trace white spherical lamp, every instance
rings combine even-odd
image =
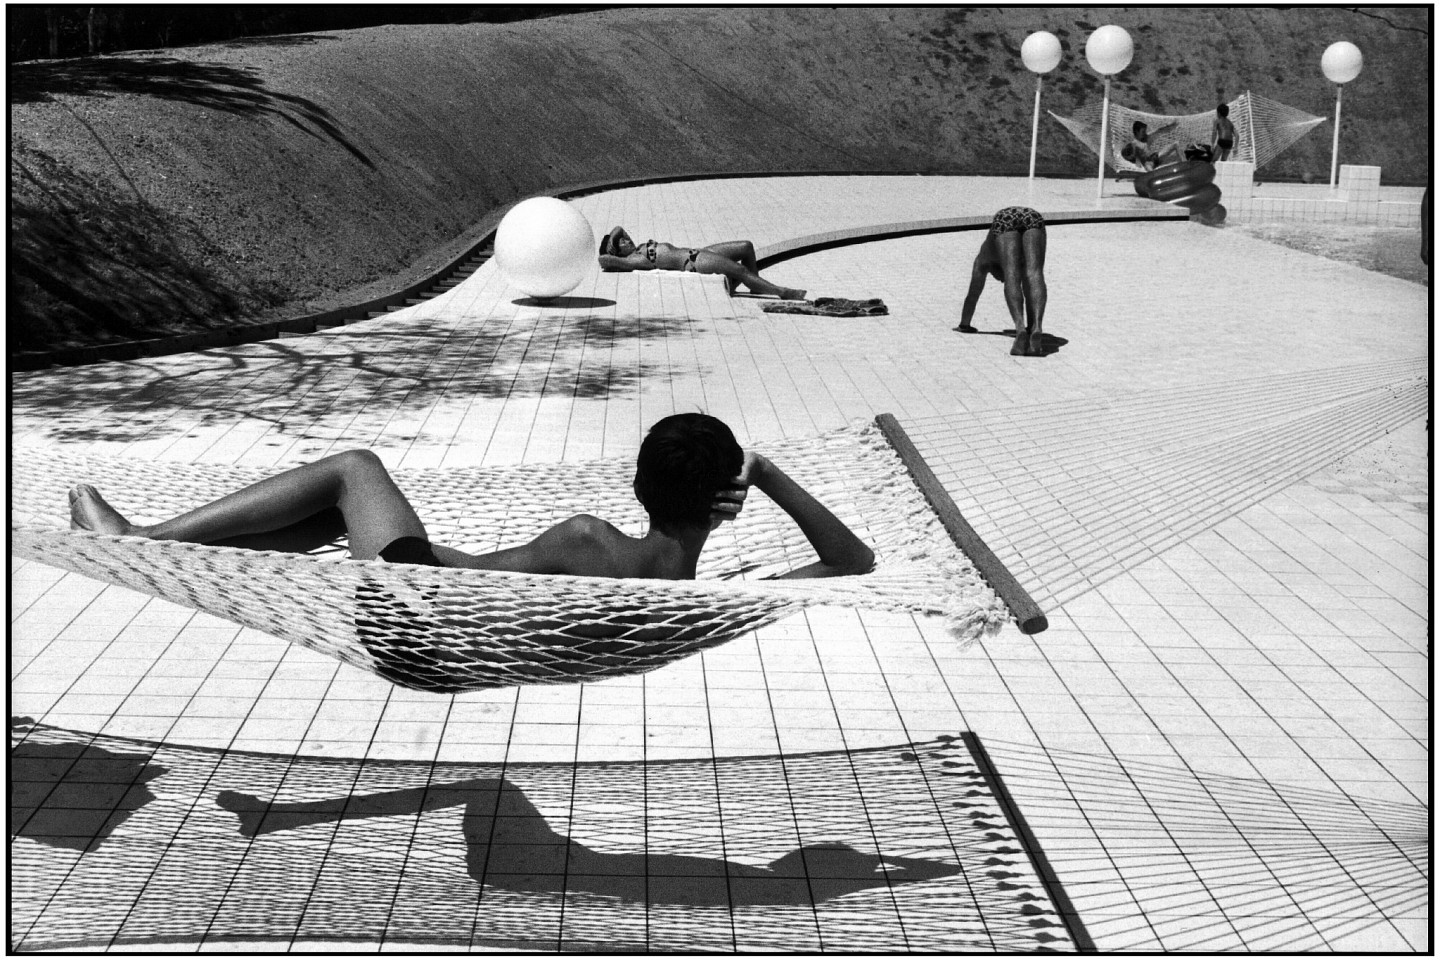
[[[1363,64],[1363,56],[1358,47],[1351,42],[1341,41],[1332,44],[1324,51],[1321,61],[1322,70],[1327,79],[1336,84],[1345,84],[1355,79],[1361,71]]]
[[[497,229],[493,255],[500,270],[510,284],[529,296],[541,300],[553,299],[574,289],[597,263],[596,241],[590,223],[578,209],[566,201],[551,197],[538,197],[521,201],[506,214]]]
[[[1041,90],[1044,74],[1054,69],[1062,59],[1062,47],[1057,37],[1047,31],[1039,31],[1029,35],[1022,44],[1021,57],[1024,64],[1028,69],[1036,74],[1036,87],[1034,111],[1032,122],[1032,145],[1030,159],[1029,176],[1033,181],[1035,174],[1039,123]]]
[[[1086,45],[1086,57],[1092,68],[1102,75],[1112,75],[1123,70],[1130,64],[1134,51],[1133,42],[1128,32],[1119,26],[1107,25],[1099,28],[1088,38]]]
[[[1327,79],[1336,84],[1336,107],[1332,146],[1331,188],[1337,186],[1338,154],[1341,126],[1341,110],[1343,86],[1358,77],[1363,65],[1363,57],[1358,47],[1349,42],[1341,41],[1329,45],[1321,57],[1322,70]]]
[[[1022,44],[1021,51],[1022,60],[1027,69],[1037,74],[1044,74],[1054,69],[1059,63],[1062,57],[1062,48],[1059,39],[1051,33],[1044,31],[1039,31],[1029,35]]]
[[[1105,159],[1110,149],[1108,126],[1108,115],[1110,84],[1110,76],[1123,70],[1130,64],[1134,51],[1133,41],[1126,29],[1113,25],[1105,25],[1092,32],[1086,43],[1086,58],[1092,68],[1105,77],[1099,140],[1099,165],[1097,175],[1097,200],[1103,197]]]

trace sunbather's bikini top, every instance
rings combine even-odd
[[[657,254],[657,241],[653,239],[647,241],[644,247],[644,253],[648,262],[655,263]]]

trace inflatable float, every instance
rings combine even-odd
[[[1219,224],[1225,220],[1227,210],[1220,204],[1221,190],[1214,185],[1215,169],[1210,163],[1198,160],[1185,160],[1164,165],[1136,177],[1134,183],[1135,192],[1140,196],[1185,207],[1191,211],[1192,218],[1210,225]]]

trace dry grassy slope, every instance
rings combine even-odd
[[[564,183],[690,171],[847,169],[1024,172],[1034,80],[1018,65],[1018,45],[1033,29],[1051,29],[1066,44],[1067,58],[1047,80],[1045,105],[1062,114],[1099,95],[1100,83],[1083,63],[1083,39],[1100,23],[1122,22],[1136,39],[1137,57],[1114,86],[1120,102],[1170,112],[1195,112],[1247,88],[1321,115],[1333,109],[1333,89],[1318,72],[1319,53],[1332,39],[1349,38],[1367,51],[1367,70],[1346,94],[1345,160],[1381,164],[1390,180],[1424,177],[1428,143],[1428,37],[1340,10],[839,8],[641,8],[505,25],[400,26],[20,67],[11,74],[12,267],[17,267],[11,347],[114,336],[232,323],[236,318],[308,312],[395,289],[464,247],[475,221],[499,204]],[[1040,172],[1086,174],[1094,159],[1048,120],[1041,137]],[[1271,173],[1329,175],[1328,126],[1293,148]],[[1398,24],[1429,27],[1426,12],[1387,11]]]

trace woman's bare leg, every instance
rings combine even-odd
[[[1030,335],[1025,315],[1023,279],[1023,256],[1020,232],[1004,231],[991,234],[1000,258],[1005,300],[1015,331],[1015,340],[1010,353],[1017,356],[1023,356],[1029,353]]]
[[[757,273],[726,257],[707,249],[701,249],[696,257],[696,272],[707,274],[722,274],[732,281],[745,284],[752,292],[796,300],[805,299],[805,291],[791,288],[785,288],[767,281]]]
[[[749,241],[742,240],[718,243],[708,246],[702,249],[716,253],[734,261],[753,273],[758,273],[756,253],[753,243]]]
[[[1030,336],[1030,355],[1043,355],[1043,322],[1048,293],[1044,273],[1047,238],[1044,226],[1026,230],[1021,236],[1023,267],[1023,288],[1026,313]]]
[[[426,537],[425,529],[411,505],[396,486],[378,457],[366,449],[334,455],[271,477],[170,520],[150,526],[133,525],[88,485],[79,485],[70,492],[72,527],[100,532],[197,543],[239,545],[262,549],[295,549],[295,530],[309,525],[334,527],[321,514],[337,509],[349,538],[350,553],[356,559],[373,559],[389,542],[404,536]]]

